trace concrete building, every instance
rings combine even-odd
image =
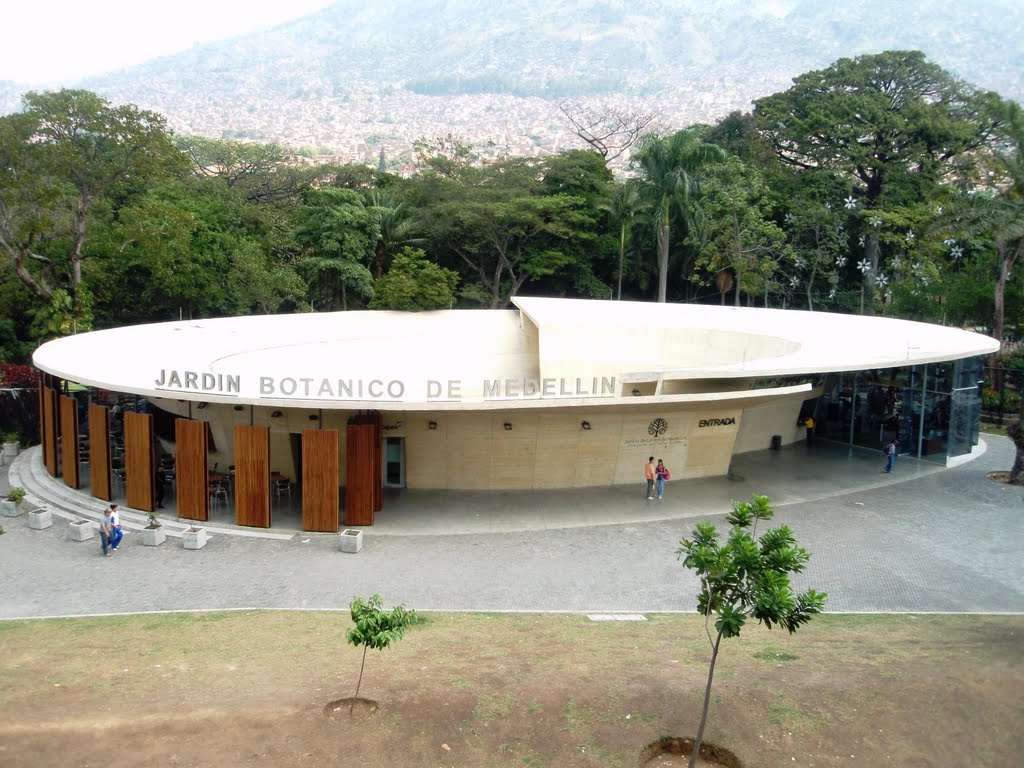
[[[162,453],[176,453],[180,500],[183,458],[188,458],[187,485],[194,490],[182,516],[203,519],[210,506],[207,467],[232,468],[231,492],[241,524],[270,525],[269,499],[283,491],[301,493],[304,528],[336,531],[338,523],[371,524],[383,488],[520,489],[641,483],[643,465],[651,454],[666,461],[674,480],[725,475],[733,455],[804,439],[803,416],[814,416],[818,434],[877,447],[899,436],[902,450],[946,462],[971,453],[979,432],[978,357],[998,350],[997,341],[965,331],[909,321],[813,312],[684,305],[517,297],[510,310],[460,310],[421,313],[367,312],[226,318],[127,327],[78,335],[46,343],[34,354],[35,365],[46,374],[42,406],[47,466],[80,484],[82,479],[62,469],[77,456],[57,436],[85,432],[65,413],[76,406],[58,396],[65,380],[121,396],[131,413],[125,428],[128,505],[152,505],[152,475]],[[89,410],[90,477],[93,495],[103,496],[104,455],[110,455],[111,409],[94,401]]]

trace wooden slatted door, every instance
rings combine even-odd
[[[209,519],[208,437],[207,423],[203,421],[184,419],[175,419],[175,442],[176,454],[175,459],[176,493],[179,517],[191,520],[205,521]]]
[[[61,395],[59,399],[62,441],[61,448],[62,471],[65,484],[69,487],[76,489],[80,488],[79,441],[78,416],[78,403],[74,397]]]
[[[375,494],[374,485],[380,486],[381,478],[377,472],[380,465],[380,456],[381,448],[374,423],[350,423],[346,429],[346,505],[345,524],[349,526],[373,526],[375,507]]]
[[[302,526],[305,531],[337,532],[339,528],[339,500],[340,436],[338,430],[328,429],[307,429],[302,431]]]
[[[57,391],[49,387],[44,387],[42,395],[41,430],[44,463],[51,477],[59,477],[57,445]]]
[[[235,468],[236,523],[240,525],[269,528],[271,524],[270,450],[270,427],[260,426],[236,425],[234,433]]]
[[[112,498],[110,453],[110,432],[109,409],[101,405],[89,403],[88,417],[90,472],[90,482],[92,497],[108,500]]]
[[[126,498],[128,507],[151,512],[155,507],[155,467],[153,425],[153,418],[151,414],[128,412],[124,414],[125,466],[127,491]]]

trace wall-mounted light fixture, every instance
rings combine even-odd
[[[511,431],[512,429],[512,424],[509,422],[505,422],[503,426],[506,431]]]
[[[243,406],[241,405],[235,405],[233,408],[234,411],[241,411],[243,410]]]
[[[431,430],[436,430],[438,425],[436,421],[429,421],[428,424],[428,429]]]
[[[587,431],[591,430],[591,425],[589,421],[583,420],[580,425],[583,430]]]
[[[635,387],[632,391],[632,395],[635,396],[640,396],[641,394],[640,390],[636,388]]]
[[[282,411],[278,410],[275,410],[270,413],[270,417],[273,418],[278,418],[282,416]]]
[[[208,403],[206,402],[200,402],[196,405],[198,409],[204,409],[207,407]]]

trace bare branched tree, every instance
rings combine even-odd
[[[643,135],[654,127],[652,124],[657,116],[653,113],[643,113],[611,105],[589,106],[579,102],[567,100],[561,100],[555,103],[570,127],[575,134],[602,155],[606,164],[610,164],[621,155]]]

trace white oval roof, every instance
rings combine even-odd
[[[41,346],[33,356],[36,367],[62,378],[109,390],[171,399],[320,408],[477,408],[484,402],[534,400],[594,402],[593,398],[619,400],[624,384],[632,381],[754,378],[891,367],[958,359],[998,351],[999,344],[991,338],[953,328],[900,320],[803,311],[522,297],[513,300],[519,310],[461,310],[415,313],[371,311],[240,317],[131,326],[57,339]]]

